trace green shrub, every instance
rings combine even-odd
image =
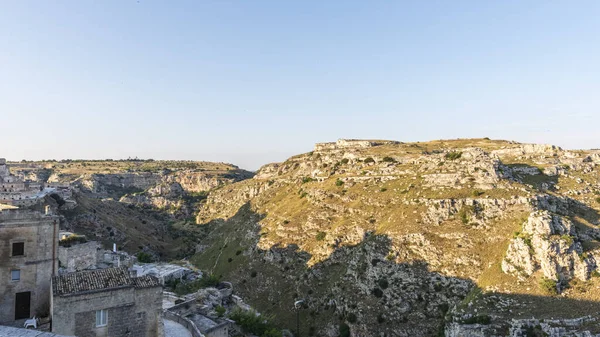
[[[339,336],[342,337],[350,337],[350,327],[345,323],[341,323],[339,326]]]
[[[529,337],[543,337],[548,336],[548,334],[544,332],[541,326],[539,324],[535,326],[529,326],[525,327],[525,332],[524,336]]]
[[[348,158],[344,158],[339,162],[342,164],[348,164],[349,160]]]
[[[598,203],[600,203],[600,197],[598,197],[594,200]]]
[[[281,337],[283,336],[281,331],[280,331],[275,328],[271,328],[267,330],[264,333],[259,336],[261,337]]]
[[[367,157],[364,161],[364,163],[375,163],[375,160],[371,157]]]
[[[319,241],[323,241],[326,237],[326,233],[321,231],[316,234],[316,240]]]
[[[389,285],[389,283],[387,279],[385,278],[381,278],[378,282],[379,286],[383,289],[387,289]]]
[[[305,198],[308,194],[307,192],[303,191],[300,193],[300,198]]]
[[[458,214],[460,219],[463,224],[468,224],[470,219],[471,219],[471,215],[473,212],[473,208],[472,206],[468,206],[464,205],[460,210]]]
[[[257,276],[257,272],[256,271],[252,271],[250,276],[253,278]]]
[[[479,191],[475,190],[472,192],[472,196],[474,197],[478,197],[484,194],[484,192],[483,191]]]
[[[197,291],[202,288],[214,287],[218,285],[220,281],[219,277],[209,274],[205,274],[200,278],[190,282],[176,282],[175,284],[174,291],[177,295],[181,296],[186,294],[193,293]]]
[[[557,282],[554,280],[543,277],[539,282],[539,285],[541,289],[545,294],[550,295],[557,295],[558,293],[557,286]]]
[[[340,179],[338,178],[335,183],[335,185],[339,187],[340,186],[344,185],[344,182]]]
[[[488,315],[480,315],[476,316],[473,316],[469,318],[462,320],[462,323],[465,324],[481,324],[486,325],[490,324],[491,321],[491,317]]]
[[[377,321],[380,325],[381,324],[385,322],[385,319],[382,314],[379,314],[377,317]]]
[[[383,297],[383,291],[379,288],[374,288],[372,291],[372,292],[374,296],[379,298]]]
[[[567,234],[565,234],[560,237],[560,238],[566,242],[569,246],[573,244],[574,240],[573,237]]]
[[[452,151],[454,152],[449,152],[445,154],[445,159],[450,160],[455,160],[461,158],[462,154],[462,152]]]
[[[357,318],[356,314],[352,313],[349,313],[347,317],[348,322],[352,323],[356,323],[357,322]]]
[[[387,156],[383,158],[382,161],[385,162],[396,162],[396,160],[394,158]]]
[[[518,231],[513,233],[513,238],[519,238],[523,239],[527,246],[528,245],[531,248],[529,249],[533,249],[533,246],[531,241],[532,239],[532,235],[527,233],[523,233]]]
[[[152,255],[148,253],[144,252],[140,252],[136,255],[138,262],[143,263],[150,263],[154,262],[154,259]]]
[[[272,322],[272,317],[261,315],[252,310],[246,311],[236,308],[230,313],[229,318],[236,322],[237,325],[241,327],[244,332],[254,334],[263,337],[281,337],[282,335],[280,331],[275,328]]]
[[[386,192],[387,190],[387,188],[382,188],[381,187],[380,192]]]
[[[443,303],[439,305],[438,308],[439,309],[441,314],[442,314],[442,317],[445,316],[449,309],[450,308],[448,303]]]
[[[302,180],[303,185],[304,183],[308,183],[314,181],[314,179],[310,177],[304,177]]]
[[[226,308],[220,305],[215,308],[215,312],[217,313],[218,317],[223,317],[226,312]]]

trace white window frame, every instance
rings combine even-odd
[[[20,271],[22,270],[18,269],[12,269],[11,272],[11,281],[19,281],[20,279]],[[14,278],[14,273],[17,272],[17,274],[18,278]]]
[[[96,327],[102,327],[107,326],[108,318],[108,311],[105,309],[101,309],[103,310],[96,310]]]

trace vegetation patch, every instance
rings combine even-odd
[[[217,277],[218,276],[205,274],[203,277],[190,282],[180,281],[179,279],[175,279],[172,281],[165,284],[165,286],[172,289],[178,296],[182,296],[188,294],[196,292],[200,289],[205,288],[212,287],[216,287],[221,280]]]
[[[282,337],[282,332],[276,329],[272,321],[272,317],[259,314],[252,310],[246,311],[236,308],[230,313],[229,318],[234,321],[241,327],[244,332],[253,334],[262,337]]]
[[[478,315],[462,320],[462,324],[476,324],[489,325],[491,322],[491,317],[488,315]]]
[[[146,252],[140,252],[136,255],[138,262],[143,263],[150,263],[154,262],[154,259],[152,255]]]
[[[453,152],[449,152],[445,154],[445,159],[450,160],[456,160],[462,157],[462,152],[454,151]]]
[[[547,295],[557,295],[558,293],[557,285],[557,281],[544,277],[539,281],[539,286],[543,293]]]
[[[345,323],[340,323],[339,328],[339,336],[342,337],[349,337],[351,336],[350,331],[350,327]]]

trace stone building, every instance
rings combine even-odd
[[[44,215],[38,212],[16,209],[0,209],[0,323],[10,322],[18,319],[29,318],[34,315],[43,316],[49,314],[50,296],[50,278],[57,273],[58,267],[57,257],[58,241],[58,217],[48,214]]]
[[[52,332],[65,335],[75,335],[79,337],[156,337],[164,335],[162,321],[162,287],[157,278],[151,276],[131,277],[127,268],[121,267],[71,273],[53,277],[52,282]]]
[[[60,240],[59,243],[58,257],[61,267],[67,272],[73,272],[80,271],[96,267],[97,263],[97,253],[100,248],[100,244],[96,241],[80,242],[75,241],[67,243],[64,242],[67,240]]]

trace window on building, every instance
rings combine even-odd
[[[96,327],[100,327],[108,325],[107,324],[107,310],[97,310],[96,313]]]
[[[11,270],[11,279],[12,281],[16,281],[20,280],[20,270]]]
[[[24,254],[24,242],[16,242],[12,244],[12,256],[23,256]]]

